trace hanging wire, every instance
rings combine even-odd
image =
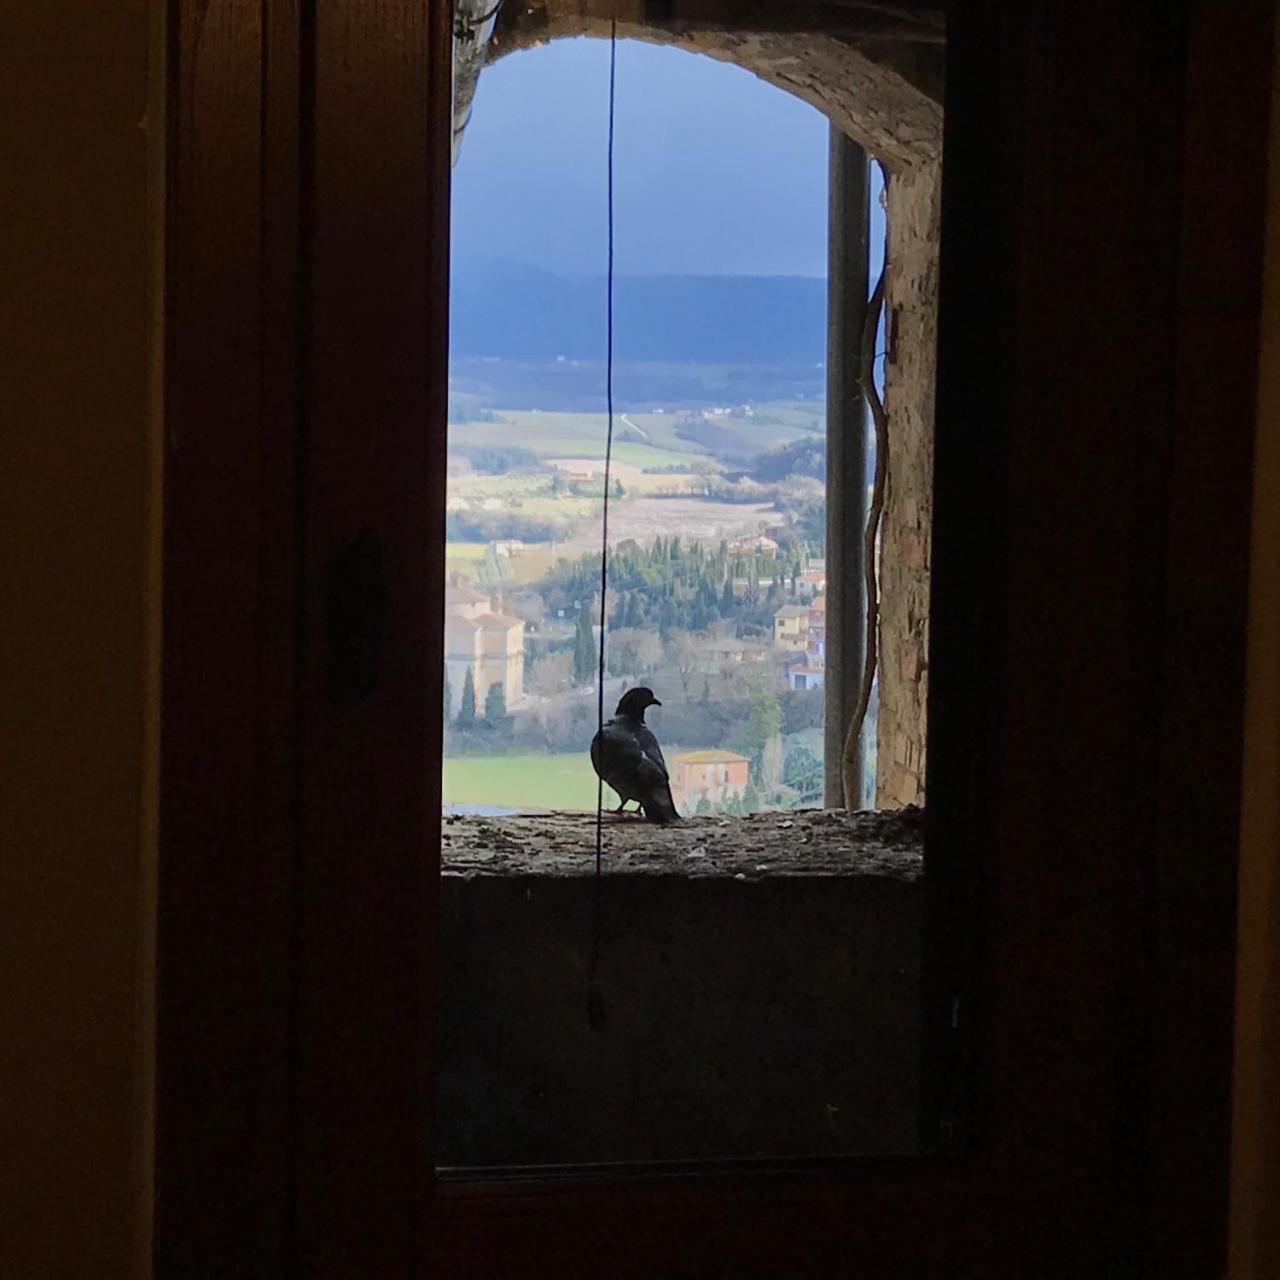
[[[605,453],[600,574],[600,631],[597,680],[597,732],[603,731],[605,719],[605,649],[607,622],[608,527],[611,463],[614,422],[613,384],[614,306],[614,159],[617,21],[615,15],[611,18],[609,70],[607,164],[606,383],[607,428]],[[588,982],[588,1015],[592,1030],[601,1030],[607,1018],[598,974],[600,950],[604,795],[604,779],[598,775],[595,833],[595,859],[593,901],[593,933]]]

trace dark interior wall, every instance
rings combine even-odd
[[[148,70],[153,6],[144,0],[97,4],[46,0],[0,6],[0,401],[0,576],[4,624],[0,628],[0,895],[4,923],[0,933],[0,1113],[0,1273],[7,1277],[91,1277],[108,1280],[144,1274],[147,1167],[144,1134],[146,999],[136,975],[147,954],[140,904],[155,792],[150,762],[155,588],[151,390],[153,221],[150,216]]]
[[[1246,689],[1239,897],[1230,1261],[1231,1280],[1266,1280],[1280,1272],[1280,1033],[1280,76],[1273,58],[1257,437],[1255,442],[1248,665]]]

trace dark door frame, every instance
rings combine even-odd
[[[954,6],[949,42],[930,722],[929,1122],[966,1118],[958,1153],[808,1172],[437,1187],[432,1176],[432,1024],[437,877],[447,261],[450,16],[438,0],[169,0],[166,351],[165,610],[158,1003],[156,1275],[160,1276],[829,1274],[958,1275],[1218,1275],[1224,1252],[1244,607],[1272,6],[1028,1]]]

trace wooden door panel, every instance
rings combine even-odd
[[[931,653],[924,1126],[961,1116],[953,1154],[741,1174],[438,1185],[432,1171],[446,374],[450,9],[436,0],[172,0],[166,371],[167,463],[156,1262],[158,1275],[733,1275],[1066,1276],[1217,1274],[1222,1254],[1243,571],[1271,7],[1155,4],[989,0],[950,13]]]

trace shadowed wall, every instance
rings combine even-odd
[[[148,103],[152,6],[145,0],[103,5],[46,0],[0,10],[0,267],[1,609],[0,888],[4,925],[0,933],[0,1114],[0,1273],[7,1277],[118,1279],[147,1276],[149,1171],[145,1122],[150,1067],[147,1034],[149,924],[144,925],[155,807],[151,702],[156,584],[152,415],[152,256],[159,243],[150,213]]]

